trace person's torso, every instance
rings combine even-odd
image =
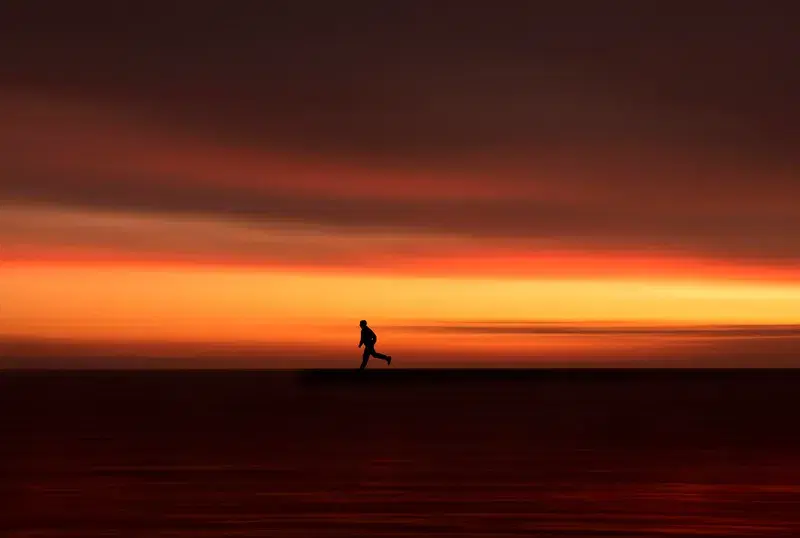
[[[370,328],[366,327],[362,329],[361,334],[362,342],[366,344],[373,344],[376,339],[376,335]]]

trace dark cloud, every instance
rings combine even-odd
[[[0,28],[0,90],[54,102],[37,110],[41,119],[68,99],[121,111],[164,129],[163,145],[178,131],[221,146],[249,147],[255,151],[285,152],[372,166],[379,186],[382,169],[427,170],[455,193],[451,199],[359,199],[312,188],[298,195],[271,188],[268,178],[256,189],[237,188],[223,179],[212,185],[192,177],[138,170],[91,171],[98,155],[89,144],[77,148],[87,167],[42,167],[71,136],[89,129],[78,112],[55,135],[31,123],[35,145],[23,156],[14,144],[15,133],[0,133],[0,155],[3,159],[0,200],[232,218],[256,226],[264,222],[300,222],[321,227],[458,234],[467,237],[513,240],[581,249],[670,250],[710,256],[796,262],[800,256],[800,215],[792,206],[799,197],[797,149],[800,145],[800,77],[796,68],[798,23],[782,3],[706,2],[687,11],[636,2],[567,2],[547,7],[526,3],[400,2],[310,2],[228,3],[125,2],[5,3]],[[459,172],[480,167],[486,184],[502,187],[502,197],[459,199]],[[534,197],[537,181],[566,190],[572,197]],[[27,120],[22,113],[10,127],[21,131]]]
[[[17,2],[6,7],[0,29],[1,84],[116,101],[220,136],[255,144],[396,158],[432,158],[489,148],[558,147],[578,141],[649,136],[659,143],[696,143],[788,158],[798,143],[796,98],[800,83],[795,67],[797,22],[780,3],[706,2],[690,11],[625,2],[600,5],[587,1],[541,6],[524,3],[402,2],[281,2],[232,4],[196,2],[72,2],[68,6]]]

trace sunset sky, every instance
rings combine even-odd
[[[779,3],[709,2],[683,14],[665,3],[533,2],[315,2],[297,0],[256,3],[148,2],[9,2],[0,13],[0,367],[244,366],[261,367],[347,366],[360,363],[358,320],[367,319],[379,335],[378,350],[393,354],[396,366],[613,365],[800,366],[800,76],[797,68],[799,24]]]

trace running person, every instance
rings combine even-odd
[[[391,356],[384,355],[375,351],[374,346],[377,341],[377,337],[374,331],[367,326],[367,320],[361,320],[359,324],[361,328],[361,339],[358,345],[359,348],[365,346],[363,354],[362,363],[359,369],[363,370],[366,366],[369,360],[370,356],[384,360],[390,365],[392,360]]]

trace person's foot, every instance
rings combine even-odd
[[[391,365],[392,358],[391,356],[387,356],[387,365]]]

